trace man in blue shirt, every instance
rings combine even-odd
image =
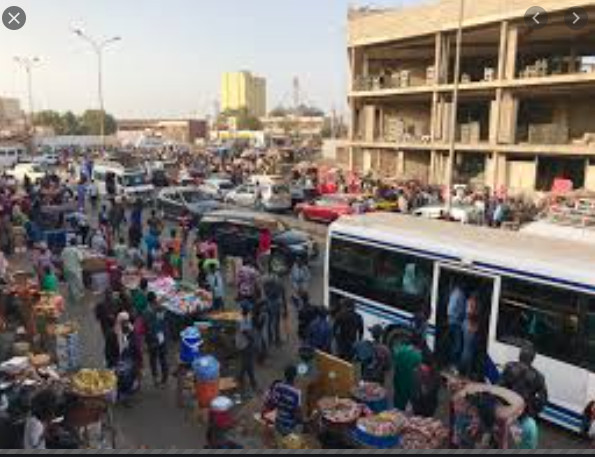
[[[302,392],[294,386],[295,381],[297,377],[297,370],[295,366],[288,366],[285,371],[285,381],[276,383],[272,389],[270,396],[270,404],[266,406],[277,410],[275,427],[277,432],[283,436],[286,436],[294,433],[296,428],[300,425],[302,416],[301,407],[302,409]]]
[[[467,300],[464,291],[460,285],[455,285],[450,294],[448,305],[448,320],[450,339],[450,364],[456,367],[459,365],[463,350],[463,328],[466,317]]]

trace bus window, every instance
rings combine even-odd
[[[519,279],[503,277],[501,289],[497,334],[498,342],[519,346],[523,341],[531,341],[539,354],[569,363],[580,363],[581,353],[581,338],[579,298],[583,297],[580,293]]]
[[[431,296],[430,296],[433,273],[433,262],[427,259],[412,256],[395,251],[370,246],[333,238],[330,253],[330,268],[329,275],[330,287],[414,314],[422,311],[429,312]]]

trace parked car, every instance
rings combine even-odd
[[[472,205],[453,205],[450,209],[450,218],[454,221],[466,224],[476,224],[480,222],[482,218],[481,211],[476,207]],[[443,219],[449,212],[445,204],[438,205],[430,205],[413,210],[413,215],[431,219]]]
[[[173,187],[167,188],[160,191],[156,202],[157,208],[161,213],[164,218],[175,219],[180,218],[187,210],[193,218],[195,223],[198,223],[205,214],[220,209],[220,203],[209,196],[200,191],[200,189],[195,187]]]
[[[364,201],[355,196],[345,195],[325,195],[306,203],[297,205],[295,210],[298,217],[303,220],[317,221],[330,224],[342,216],[355,214],[358,212],[357,205],[361,203],[361,212],[367,211]]]
[[[276,211],[280,212],[291,210],[292,206],[292,202],[291,193],[288,186],[284,184],[261,184],[258,186],[254,184],[244,184],[228,193],[225,199],[226,203],[246,208],[256,208],[257,204],[257,195],[260,190],[262,196],[261,205],[264,210],[273,212]]]
[[[207,214],[201,221],[200,226],[201,233],[212,235],[217,241],[221,258],[254,256],[258,250],[260,230],[265,227],[270,229],[272,233],[272,250],[270,262],[270,269],[279,274],[284,275],[288,273],[298,257],[305,258],[309,260],[316,258],[319,253],[318,245],[312,237],[303,232],[291,229],[282,221],[271,215],[250,211],[242,211],[222,210]]]
[[[42,166],[38,164],[32,163],[20,163],[15,165],[12,169],[6,171],[7,176],[12,177],[21,184],[24,180],[25,176],[28,176],[32,182],[36,182],[44,178],[46,175],[47,170]]]
[[[228,193],[235,187],[232,181],[228,179],[222,178],[211,178],[206,180],[205,180],[201,187],[202,191],[214,198],[224,200]]]

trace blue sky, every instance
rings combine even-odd
[[[347,74],[346,33],[346,15],[349,4],[373,4],[379,6],[397,6],[417,0],[376,0],[372,2],[340,0],[96,0],[9,0],[0,2],[0,10],[15,3],[27,12],[27,25],[19,31],[9,31],[0,24],[0,94],[26,98],[25,74],[12,60],[14,55],[39,56],[43,61],[34,71],[34,97],[36,109],[70,109],[78,112],[97,105],[95,58],[88,45],[70,31],[73,24],[82,26],[89,34],[100,37],[120,36],[124,39],[105,52],[105,97],[107,110],[123,117],[180,117],[210,113],[219,94],[220,73],[230,70],[250,69],[268,78],[269,108],[291,101],[292,77],[299,76],[306,100],[325,108],[344,109]]]

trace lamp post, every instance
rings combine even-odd
[[[74,33],[81,38],[89,43],[96,54],[98,66],[97,82],[100,113],[100,132],[102,147],[105,147],[105,115],[103,91],[103,52],[106,47],[113,43],[120,41],[122,38],[118,36],[102,40],[98,40],[93,38],[84,32],[81,28],[74,29]]]
[[[454,76],[454,86],[452,106],[450,132],[449,157],[447,167],[447,192],[446,211],[449,216],[453,205],[454,167],[456,152],[455,148],[456,144],[456,134],[458,110],[459,91],[461,67],[461,58],[463,31],[463,24],[465,4],[465,0],[460,0],[460,7],[458,19],[458,25],[456,41],[456,50]]]
[[[27,125],[27,131],[33,138],[34,130],[34,106],[32,88],[32,73],[33,67],[41,60],[37,57],[27,57],[15,56],[14,61],[19,65],[25,69],[27,77],[28,105],[28,111],[29,113]]]

